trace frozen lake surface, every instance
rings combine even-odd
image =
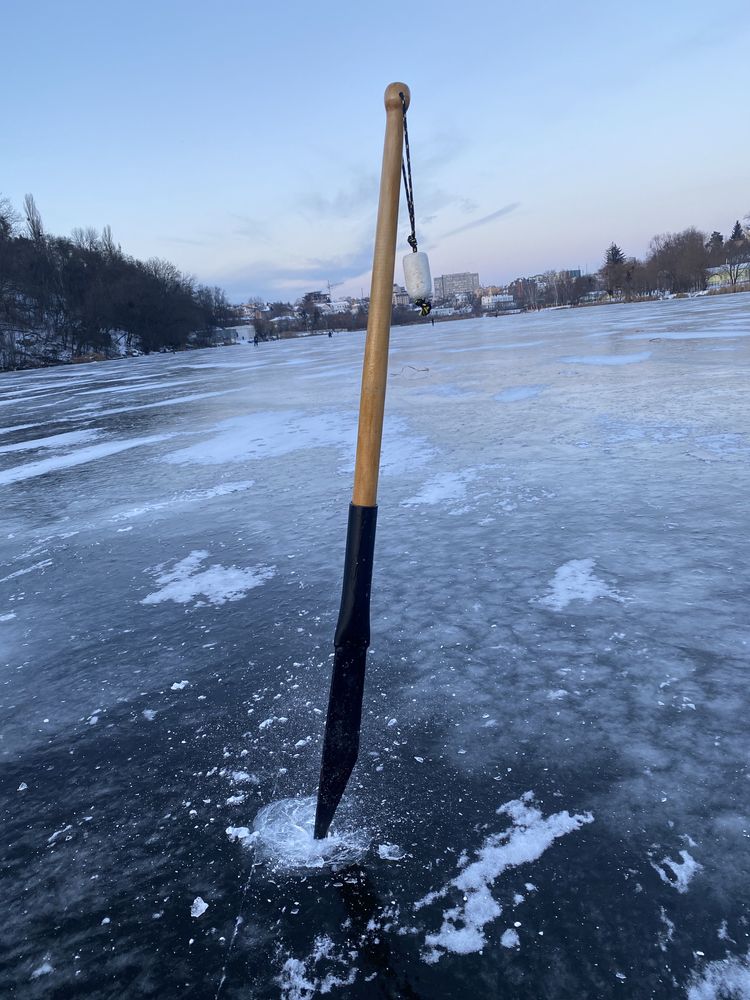
[[[0,376],[1,635],[2,915],[0,994],[19,997],[372,998],[750,998],[750,390],[750,295],[738,295],[475,320],[393,330],[373,590],[373,624],[360,759],[336,822],[340,868],[304,852],[305,820],[317,781],[352,475],[363,334],[350,334]],[[278,845],[277,803],[290,799],[300,823],[298,841]]]

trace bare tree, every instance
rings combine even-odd
[[[540,289],[535,279],[530,278],[516,278],[509,286],[509,291],[524,310],[537,310],[540,306]]]
[[[81,249],[89,251],[99,251],[101,247],[101,241],[98,231],[93,227],[90,226],[85,228],[77,227],[72,230],[71,237],[73,244]]]
[[[29,237],[36,243],[41,243],[44,239],[44,229],[41,217],[33,197],[30,193],[25,195],[24,200],[24,213]]]
[[[102,231],[100,242],[100,246],[105,258],[112,259],[120,254],[120,248],[115,243],[110,225],[105,225]]]
[[[692,227],[678,233],[668,233],[655,236],[651,241],[647,265],[655,276],[658,288],[672,292],[687,292],[699,290],[705,287],[709,253],[706,247],[707,240],[705,234]]]
[[[731,287],[736,287],[742,274],[746,271],[750,263],[750,240],[744,237],[728,240],[724,246],[726,256],[725,268]]]
[[[11,239],[16,233],[21,218],[7,197],[0,197],[0,240],[4,240]]]

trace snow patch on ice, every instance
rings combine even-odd
[[[171,439],[174,434],[161,434],[108,442],[88,447],[62,455],[10,468],[0,472],[0,486],[11,484],[57,471],[67,469],[118,454],[124,451],[157,443]]]
[[[578,560],[571,560],[565,563],[556,570],[554,578],[550,582],[550,593],[534,602],[555,611],[563,611],[573,600],[580,600],[589,603],[596,599],[604,597],[623,602],[623,598],[592,573],[596,560],[589,558]]]
[[[190,911],[192,917],[197,918],[201,916],[208,909],[208,905],[202,897],[197,896],[192,903]]]
[[[261,809],[255,817],[253,828],[258,835],[256,848],[258,857],[279,871],[301,870],[314,868],[331,867],[339,868],[357,862],[367,850],[370,838],[364,830],[344,830],[333,826],[325,839],[316,840],[313,836],[316,802],[316,797],[280,799]]]
[[[424,483],[419,492],[410,498],[403,501],[401,506],[412,506],[444,504],[451,501],[465,500],[468,484],[477,478],[477,471],[469,469],[461,472],[449,472],[438,475]]]
[[[728,929],[728,923],[726,919],[723,919],[717,931],[717,935],[718,939],[737,944],[736,942],[731,936]]]
[[[315,447],[342,447],[352,442],[352,427],[343,413],[308,413],[290,410],[280,410],[271,412],[260,412],[232,418],[221,422],[214,429],[218,433],[204,441],[166,455],[164,461],[176,464],[188,463],[206,465],[213,465],[283,456],[290,453]]]
[[[51,559],[41,561],[23,569],[18,570],[0,579],[0,583],[3,583],[30,573],[40,569],[44,569],[53,564]],[[15,617],[14,613],[11,617]]]
[[[661,862],[662,867],[652,862],[652,866],[659,875],[662,881],[674,888],[680,893],[687,892],[690,881],[704,867],[698,862],[685,850],[680,850],[679,854],[683,862],[678,862],[666,857]],[[666,870],[670,870],[671,876]]]
[[[660,331],[656,335],[659,340],[666,340],[670,341],[677,340],[732,339],[745,336],[750,336],[750,330],[721,330],[717,328],[712,330],[700,331]],[[635,341],[654,338],[654,332],[623,335],[622,339]]]
[[[500,942],[503,947],[511,949],[520,947],[520,937],[515,929],[510,928],[505,931],[501,937]]]
[[[4,435],[28,429],[32,429],[38,427],[43,426],[43,423],[35,422],[36,423],[17,424],[2,428],[0,428],[0,435]],[[0,405],[12,405],[15,400],[5,400],[0,403]]]
[[[509,387],[492,397],[497,401],[504,402],[515,402],[533,398],[539,395],[546,387],[545,385],[523,385],[521,386]]]
[[[381,466],[381,474],[385,476],[411,474],[415,468],[426,464],[437,454],[426,438],[410,435],[407,424],[402,420],[389,418],[384,429],[382,445]]]
[[[174,396],[148,403],[106,408],[97,413],[97,418],[110,416],[164,407],[182,407],[189,403],[222,396],[238,392],[246,392],[246,386],[219,391],[196,393],[179,396]]]
[[[327,994],[337,987],[352,986],[356,979],[357,969],[350,966],[351,952],[336,949],[332,940],[328,935],[321,935],[315,938],[311,954],[302,960],[289,956],[283,964],[277,980],[281,988],[281,1000],[311,1000],[317,994]],[[324,963],[333,967],[323,975],[325,967]],[[324,968],[318,969],[322,964]]]
[[[110,520],[114,522],[133,519],[152,512],[164,510],[170,510],[179,504],[199,502],[247,490],[254,485],[254,480],[249,480],[220,484],[212,488],[187,490],[168,499],[145,504],[113,515]]]
[[[160,565],[153,570],[160,589],[142,599],[140,603],[150,605],[170,600],[184,605],[202,595],[210,604],[221,605],[228,601],[237,601],[244,597],[248,591],[257,587],[275,575],[275,566],[257,566],[252,568],[226,567],[214,564],[200,571],[200,565],[210,556],[206,550],[195,550],[165,573]]]
[[[675,924],[669,917],[664,907],[660,907],[660,920],[663,925],[663,929],[657,934],[657,941],[661,951],[666,952],[669,945],[673,942],[675,929]]]
[[[435,964],[446,952],[465,954],[481,951],[487,945],[485,927],[502,914],[502,908],[491,895],[490,888],[506,869],[536,861],[557,839],[593,821],[591,812],[571,816],[567,810],[545,817],[533,803],[533,792],[527,792],[519,799],[510,801],[501,806],[496,812],[510,817],[511,825],[501,832],[488,836],[477,854],[477,859],[466,867],[443,889],[430,893],[414,905],[418,909],[448,895],[458,896],[458,903],[443,912],[441,930],[425,935],[424,961]]]
[[[688,986],[687,995],[688,1000],[750,1000],[750,951],[744,956],[734,956],[708,963],[700,973],[694,973]]]
[[[229,773],[230,780],[235,784],[252,784],[256,785],[260,784],[259,778],[255,775],[245,770],[234,770]]]
[[[42,964],[32,971],[30,979],[34,980],[52,973],[55,971],[53,967],[46,956]]]
[[[634,364],[648,360],[651,356],[651,351],[640,352],[640,353],[624,355],[592,355],[563,357],[560,360],[567,364],[577,364],[599,366],[616,366]]]
[[[230,840],[234,842],[238,842],[244,847],[249,848],[259,836],[258,832],[253,832],[247,827],[233,827],[231,826],[226,828],[226,833]]]
[[[260,722],[258,728],[261,730],[265,730],[271,727],[275,722],[286,723],[288,720],[288,718],[284,716],[271,716]]]
[[[101,433],[96,429],[88,429],[57,434],[6,445],[0,447],[0,454],[33,450],[65,448],[91,440]]]

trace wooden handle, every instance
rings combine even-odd
[[[352,503],[359,506],[376,506],[377,492],[386,386],[391,315],[403,149],[403,118],[402,93],[408,109],[411,94],[405,84],[396,82],[389,85],[385,92],[386,126],[372,272],[370,299],[361,390],[357,446]]]

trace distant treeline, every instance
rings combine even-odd
[[[716,287],[721,290],[734,290],[747,287],[750,256],[750,226],[744,226],[737,220],[726,239],[719,230],[708,234],[692,226],[680,232],[657,235],[650,242],[648,253],[643,260],[628,256],[616,243],[611,243],[605,253],[602,265],[596,274],[581,275],[577,272],[553,271],[527,278],[518,278],[507,286],[507,290],[521,309],[537,309],[553,306],[574,305],[594,301],[642,299],[670,294],[688,294],[704,290],[712,273],[717,276]]]
[[[222,289],[198,285],[192,277],[184,275],[170,262],[156,258],[143,262],[126,255],[115,242],[108,226],[100,233],[91,228],[74,230],[70,238],[47,235],[33,197],[26,195],[22,217],[7,200],[0,198],[0,369],[27,367],[94,354],[109,355],[137,350],[144,352],[213,343],[213,331],[229,322],[234,314]]]
[[[608,247],[600,274],[606,290],[611,294],[619,293],[640,295],[654,292],[687,293],[705,289],[710,269],[717,269],[730,287],[736,286],[744,272],[744,266],[750,256],[750,241],[747,229],[737,220],[727,238],[717,230],[708,235],[692,226],[680,232],[657,235],[651,241],[646,259],[627,258],[618,245],[613,243]]]

